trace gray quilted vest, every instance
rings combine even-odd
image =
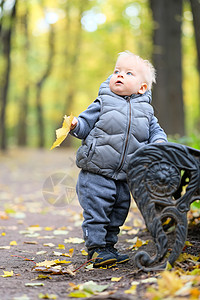
[[[151,100],[151,92],[149,91],[142,95],[133,95],[130,97],[121,97],[111,92],[108,85],[109,81],[108,80],[101,85],[97,100],[99,100],[101,104],[101,110],[99,118],[94,127],[82,142],[82,146],[78,150],[76,160],[77,166],[85,170],[119,180],[126,180],[126,172],[132,154],[139,148],[148,143],[149,135],[149,124],[153,116],[153,109],[150,104]]]

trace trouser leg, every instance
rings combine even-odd
[[[130,203],[131,197],[130,199],[130,194],[127,182],[123,181],[115,181],[117,194],[116,192],[116,200],[113,207],[112,211],[109,217],[110,218],[110,222],[106,228],[107,232],[106,238],[106,242],[107,244],[111,244],[113,245],[117,243],[118,239],[118,235],[120,230],[120,225],[121,227],[124,223],[128,214],[128,212],[130,207]]]
[[[83,214],[84,220],[82,225],[83,233],[86,245],[88,248],[97,247],[102,247],[106,245],[106,241],[107,229],[110,222],[110,218],[114,204],[116,200],[116,188],[114,180],[105,177],[100,175],[84,171],[81,171],[78,178],[77,187],[77,192],[80,203],[83,209]]]

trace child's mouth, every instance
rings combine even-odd
[[[115,84],[123,84],[123,82],[119,80],[115,82],[117,83]]]

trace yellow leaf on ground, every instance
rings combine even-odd
[[[57,264],[56,263],[53,259],[53,261],[48,261],[46,260],[42,262],[36,264],[36,266],[40,266],[39,267],[43,266],[47,267],[47,268],[52,266]]]
[[[69,250],[69,254],[71,258],[72,257],[74,252],[74,248],[70,248]]]
[[[112,281],[116,282],[120,281],[122,277],[112,277],[111,280]]]
[[[2,277],[12,277],[14,275],[13,271],[8,272],[10,271],[3,271],[4,273],[4,275],[0,275]]]
[[[50,247],[54,247],[56,245],[52,243],[46,243],[44,244],[43,245],[43,246]]]
[[[65,246],[61,244],[58,244],[57,250],[58,249],[65,249]]]
[[[165,271],[164,271],[159,279],[157,280],[158,284],[160,290],[163,291],[163,294],[172,295],[176,294],[174,293],[176,292],[184,286],[184,282],[179,278],[175,272]]]
[[[56,132],[56,137],[57,137],[55,142],[53,144],[51,148],[51,150],[55,148],[56,147],[60,146],[60,144],[64,141],[68,134],[70,130],[71,124],[74,117],[72,114],[71,115],[67,117],[65,114],[64,119],[64,120],[61,128],[57,129]]]
[[[190,254],[185,253],[181,253],[179,257],[176,261],[177,262],[181,262],[189,260],[198,261],[199,260],[199,256],[195,256]]]
[[[39,293],[38,297],[40,298],[38,299],[57,299],[58,296],[54,294],[50,294],[46,293],[47,294]]]
[[[192,244],[188,241],[186,241],[185,244],[185,246],[189,246],[187,247],[192,246],[194,245]]]
[[[15,241],[11,241],[10,244],[12,246],[17,245],[17,242]]]
[[[44,230],[49,231],[51,231],[55,229],[52,227],[45,227]]]
[[[88,251],[87,253],[84,249],[82,250],[81,251],[82,255],[87,256],[88,255]]]
[[[81,238],[78,238],[74,237],[76,238],[72,238],[66,239],[63,241],[66,243],[74,243],[77,244],[82,243],[85,241]]]
[[[136,291],[137,285],[132,285],[129,289],[124,291],[125,294],[134,294],[132,295],[136,294]]]
[[[58,259],[54,261],[56,264],[66,264],[71,263],[71,261],[61,260],[61,261]]]
[[[125,230],[131,230],[133,228],[131,226],[123,225],[122,229]]]

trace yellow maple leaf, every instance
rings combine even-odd
[[[0,275],[2,277],[12,277],[14,275],[13,271],[8,272],[10,271],[3,271],[4,273],[4,275]]]
[[[43,266],[48,268],[54,265],[56,265],[56,263],[53,259],[53,261],[49,261],[45,260],[45,261],[37,263],[36,266],[40,267]]]
[[[64,120],[61,128],[57,129],[56,132],[56,140],[53,144],[50,150],[54,149],[56,147],[60,146],[60,144],[64,141],[68,134],[70,130],[71,124],[74,117],[72,114],[71,115],[67,117],[65,114],[64,119]]]

